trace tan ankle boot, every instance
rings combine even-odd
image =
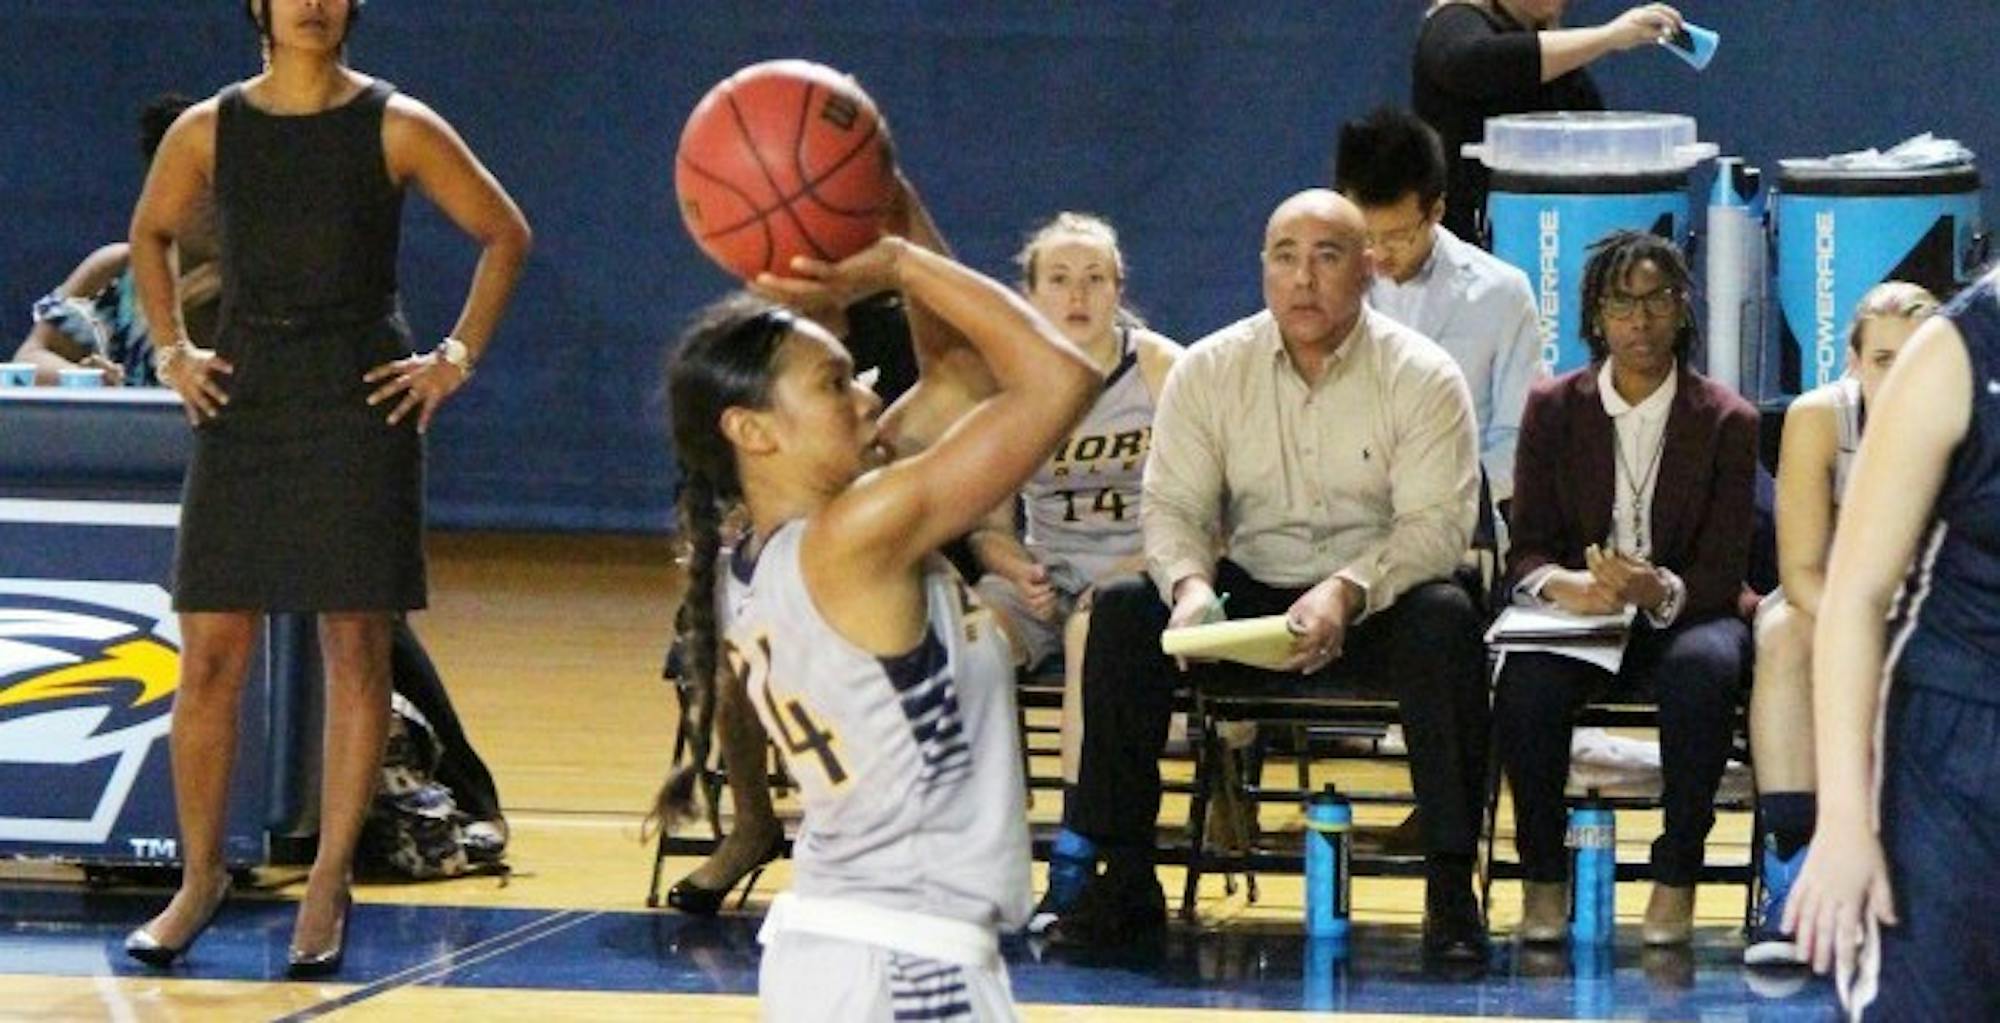
[[[1523,885],[1523,916],[1519,931],[1520,939],[1530,943],[1550,943],[1561,942],[1566,938],[1568,929],[1568,884],[1561,882],[1539,882],[1525,881]]]
[[[1644,944],[1652,946],[1685,944],[1691,941],[1696,888],[1692,885],[1678,886],[1656,883],[1653,888],[1645,914],[1642,930]]]

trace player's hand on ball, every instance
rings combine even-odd
[[[757,293],[776,299],[796,308],[811,308],[845,295],[866,295],[900,287],[900,266],[903,253],[909,243],[891,234],[881,239],[860,252],[838,263],[830,264],[803,256],[794,258],[791,267],[792,276],[782,277],[767,273],[759,275],[752,283]]]

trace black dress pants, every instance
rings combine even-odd
[[[1391,607],[1348,628],[1342,657],[1310,677],[1223,663],[1193,665],[1184,675],[1160,649],[1160,636],[1171,613],[1148,578],[1139,575],[1098,588],[1083,662],[1084,731],[1080,772],[1066,816],[1066,826],[1106,847],[1151,847],[1161,794],[1158,758],[1167,735],[1174,691],[1193,684],[1211,691],[1393,696],[1399,704],[1427,852],[1468,855],[1475,851],[1481,818],[1489,711],[1478,619],[1469,595],[1453,582],[1433,581],[1410,589]],[[1229,561],[1218,564],[1215,589],[1230,594],[1229,610],[1235,619],[1284,613],[1306,590],[1266,586]]]
[[[1617,675],[1578,660],[1552,654],[1509,654],[1502,670],[1494,706],[1495,727],[1515,806],[1517,847],[1528,880],[1555,883],[1567,879],[1565,788],[1569,772],[1572,725],[1584,704],[1605,694],[1658,703],[1661,735],[1665,829],[1651,849],[1655,880],[1680,887],[1695,884],[1702,866],[1705,841],[1714,821],[1714,798],[1730,752],[1735,711],[1740,700],[1750,634],[1746,624],[1732,616],[1656,630],[1642,624],[1633,632]]]

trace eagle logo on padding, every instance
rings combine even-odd
[[[96,844],[108,839],[153,746],[170,730],[172,696],[178,684],[180,638],[167,593],[155,585],[0,579],[0,840]],[[79,775],[104,777],[96,792],[71,792],[64,785]],[[96,771],[74,771],[93,764]]]

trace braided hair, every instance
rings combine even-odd
[[[674,448],[683,474],[677,509],[690,580],[682,611],[684,666],[694,695],[688,706],[691,759],[674,767],[659,792],[650,822],[663,826],[691,815],[696,786],[708,762],[715,708],[720,647],[716,609],[718,566],[728,511],[744,497],[733,448],[719,427],[722,414],[731,407],[767,408],[778,367],[778,352],[797,321],[788,310],[741,292],[708,306],[685,332],[669,358],[666,375]]]

